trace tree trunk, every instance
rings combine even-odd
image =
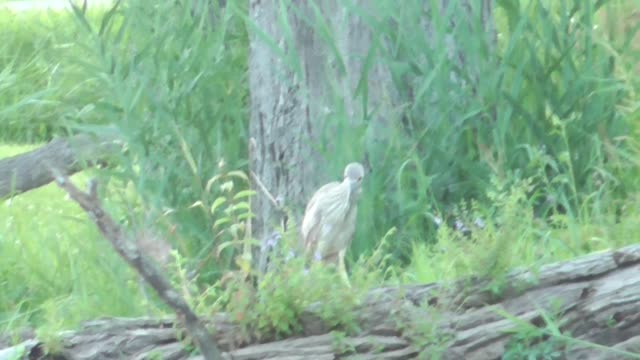
[[[41,147],[28,152],[0,160],[0,199],[19,194],[48,184],[54,180],[49,167],[53,167],[69,176],[87,167],[92,166],[105,160],[110,156],[121,151],[121,147],[116,136],[107,135],[97,138],[86,133],[68,138],[58,138]]]
[[[515,346],[516,335],[529,334],[529,347],[538,342],[557,353],[557,359],[630,359],[622,351],[640,354],[640,244],[616,250],[592,254],[571,261],[544,266],[538,272],[514,271],[506,277],[507,288],[499,295],[491,294],[485,280],[470,279],[449,284],[435,284],[376,289],[371,291],[361,305],[355,311],[361,331],[347,336],[331,332],[312,308],[301,316],[302,333],[287,339],[263,338],[261,344],[222,313],[210,319],[215,331],[215,338],[226,359],[334,359],[338,358],[383,359],[441,358],[446,359],[498,359]],[[134,359],[148,358],[154,353],[165,359],[189,359],[185,345],[178,340],[174,326],[182,328],[171,319],[103,319],[86,323],[80,331],[61,333],[61,359],[88,359],[124,357]],[[33,339],[21,344],[27,349],[22,358],[34,358],[43,351],[43,343]],[[563,342],[551,336],[553,331],[546,332],[544,337],[532,338],[532,329],[543,329],[547,326],[550,330],[557,326],[559,335],[581,340]],[[0,350],[0,360],[8,359],[19,350],[16,346]],[[588,342],[603,345],[609,349],[588,346]],[[552,318],[554,324],[545,324],[545,317]],[[520,347],[519,357],[528,347]]]
[[[251,168],[269,191],[283,199],[299,219],[305,204],[314,190],[321,184],[340,177],[345,164],[334,164],[332,160],[332,139],[323,135],[328,117],[336,114],[335,108],[344,106],[350,128],[362,125],[365,115],[354,96],[366,55],[371,46],[371,31],[359,18],[343,8],[339,1],[322,1],[317,4],[334,37],[328,41],[336,43],[339,55],[330,51],[327,44],[304,18],[311,19],[315,17],[312,7],[305,1],[291,1],[285,15],[291,30],[290,36],[283,29],[279,1],[250,0],[250,17],[258,29],[250,33],[249,73],[251,110],[250,133],[254,142],[250,154]],[[384,85],[391,82],[389,71],[377,65],[369,73],[369,104],[382,103],[391,87]],[[257,219],[254,229],[263,239],[274,222],[274,206],[264,197],[258,195],[253,205]],[[362,161],[363,149],[353,149],[354,161]],[[259,32],[264,32],[279,49],[275,52],[272,44],[267,43]],[[386,115],[383,110],[376,116],[381,119]],[[357,0],[356,6],[367,1]],[[341,99],[342,104],[336,103],[335,98]]]
[[[340,178],[342,170],[349,161],[361,161],[371,170],[367,149],[386,148],[391,127],[399,125],[402,117],[399,104],[410,103],[413,99],[401,99],[392,79],[391,71],[384,60],[393,46],[383,34],[376,34],[372,24],[376,21],[391,22],[391,28],[399,26],[384,14],[369,14],[372,19],[367,19],[337,0],[314,2],[295,0],[282,2],[274,1],[250,0],[249,16],[253,24],[250,30],[249,79],[251,116],[250,121],[250,167],[268,191],[284,200],[299,223],[305,205],[314,190],[324,183]],[[264,241],[279,218],[272,201],[259,192],[252,205],[256,218],[253,225],[254,235]],[[479,75],[465,61],[465,55],[447,38],[448,58],[462,67],[468,67],[471,74],[468,78],[477,79]],[[483,0],[479,3],[488,37],[496,38],[491,15],[491,0]],[[469,2],[458,3],[460,24],[468,19]],[[372,2],[365,0],[354,0],[352,6],[367,14]],[[337,137],[345,126],[358,136],[348,139]],[[431,40],[434,35],[429,23],[425,19],[424,34]],[[442,0],[439,4],[443,10],[449,4],[449,0]],[[430,2],[426,2],[424,12],[428,15]],[[319,27],[328,31],[317,31]],[[412,86],[409,81],[404,86]]]

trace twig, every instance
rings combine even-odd
[[[187,331],[191,335],[204,358],[209,360],[221,359],[220,351],[214,343],[210,334],[200,320],[187,303],[171,285],[169,281],[147,257],[143,255],[135,244],[103,209],[97,195],[97,181],[90,180],[88,193],[83,192],[70,182],[68,177],[54,168],[49,168],[58,186],[67,192],[71,198],[81,206],[97,226],[104,237],[109,241],[120,256],[141,275],[144,280],[155,290],[161,299],[171,307],[184,322]]]
[[[249,173],[254,182],[255,182],[263,193],[272,204],[275,208],[281,211],[284,211],[283,200],[279,201],[279,199],[273,196],[271,193],[262,182],[259,178],[253,171],[249,170]],[[254,154],[257,146],[255,138],[251,137],[249,140],[248,149],[250,156]]]
[[[106,131],[98,137],[88,134],[80,134],[66,138],[57,138],[39,148],[14,156],[0,159],[0,200],[41,187],[54,181],[49,170],[44,164],[50,164],[66,174],[70,175],[78,172],[86,168],[105,164],[109,162],[111,157],[120,153],[123,149],[123,142],[118,133]]]
[[[258,186],[263,193],[276,209],[280,210],[284,210],[282,208],[282,201],[279,201],[275,198],[273,196],[266,187],[260,180],[256,174],[252,171],[249,171],[250,175],[254,181]]]

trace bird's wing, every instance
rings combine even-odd
[[[340,189],[340,182],[333,182],[325,185],[316,191],[310,200],[306,208],[301,227],[302,237],[304,247],[308,250],[317,245],[321,231],[321,225],[322,221],[325,216],[324,211],[326,199],[332,199],[334,194]]]
[[[329,259],[333,258],[336,259],[339,253],[349,248],[352,242],[356,227],[357,209],[357,205],[354,204],[347,209],[347,213],[343,215],[343,217],[336,226],[339,226],[339,231],[335,232],[331,234],[330,242],[327,242],[322,250],[322,257]]]

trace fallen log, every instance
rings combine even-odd
[[[49,169],[54,167],[69,176],[89,167],[94,166],[122,150],[122,145],[118,137],[112,134],[98,136],[87,134],[80,134],[67,138],[57,138],[46,144],[31,151],[8,158],[0,159],[0,199],[26,192],[51,183],[54,179]]]
[[[371,290],[355,310],[361,331],[349,335],[334,331],[324,324],[318,312],[310,307],[301,317],[302,333],[287,339],[263,338],[261,342],[250,336],[226,314],[217,314],[208,320],[224,359],[410,359],[414,358],[469,359],[499,359],[516,347],[513,342],[520,329],[539,329],[542,336],[527,344],[534,347],[536,341],[551,347],[558,359],[613,359],[640,358],[640,245],[632,245],[620,249],[596,253],[565,262],[546,265],[537,271],[517,270],[508,274],[504,290],[496,295],[489,288],[489,280],[471,279],[449,283],[380,288]],[[79,330],[61,334],[61,352],[55,359],[95,359],[114,358],[145,359],[158,355],[164,359],[193,359],[178,336],[180,325],[172,319],[134,319],[106,318],[85,323]],[[31,359],[43,353],[43,343],[33,339],[20,344],[25,348],[23,359]],[[0,351],[0,360],[9,359],[8,354],[17,352],[18,346]]]

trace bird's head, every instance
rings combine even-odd
[[[354,162],[347,165],[344,171],[344,182],[349,184],[350,188],[350,192],[353,194],[359,194],[361,186],[362,181],[364,176],[364,168],[360,163]]]

